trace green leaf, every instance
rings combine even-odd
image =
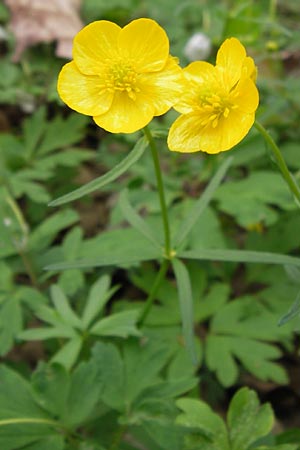
[[[298,428],[292,428],[276,436],[276,443],[279,444],[288,444],[292,443],[299,444],[300,440],[300,429]],[[298,450],[298,446],[297,449]]]
[[[150,402],[158,398],[174,398],[184,394],[188,392],[192,389],[197,386],[198,382],[198,377],[186,377],[181,379],[169,379],[165,381],[160,382],[151,386],[143,391],[141,398],[141,403],[146,402],[148,397]]]
[[[261,252],[242,250],[213,249],[198,249],[196,250],[191,250],[179,252],[177,256],[184,258],[193,259],[205,260],[220,261],[235,262],[246,263],[253,263],[276,264],[300,266],[300,258],[295,257],[276,253]]]
[[[25,330],[18,334],[18,338],[22,340],[45,340],[55,338],[72,338],[76,336],[76,332],[65,327],[61,326],[62,327],[44,327],[32,328]]]
[[[102,367],[97,364],[93,357],[87,362],[81,362],[75,369],[72,374],[67,401],[67,407],[65,412],[65,416],[62,420],[64,424],[69,427],[76,427],[86,421],[92,413],[99,400],[103,387],[103,382],[101,376]]]
[[[100,378],[102,385],[102,401],[111,408],[121,411],[124,409],[124,391],[125,377],[123,363],[120,352],[113,344],[105,344],[101,342],[97,342],[92,350],[92,360],[94,364],[100,368]]]
[[[233,385],[236,381],[239,373],[238,368],[231,351],[231,346],[232,338],[221,336],[208,335],[206,340],[205,357],[208,368],[215,373],[218,379],[223,386],[227,387]]]
[[[299,446],[294,444],[285,444],[281,445],[275,445],[277,446],[270,445],[272,446],[255,447],[255,450],[299,450]]]
[[[156,247],[161,250],[163,245],[157,238],[153,233],[152,229],[150,227],[135,211],[131,205],[129,201],[128,194],[128,190],[123,190],[119,198],[119,203],[123,214],[125,218],[132,226],[134,228],[138,231],[150,241]]]
[[[142,397],[142,392],[147,388],[157,382],[159,372],[167,363],[171,353],[171,350],[167,343],[156,338],[141,340],[132,338],[125,341],[123,346],[124,364],[124,369],[126,384],[124,393],[126,404],[129,405],[133,404],[137,397]]]
[[[59,429],[59,424],[53,420],[48,415],[42,408],[37,405],[32,394],[31,386],[24,378],[14,371],[2,365],[0,369],[0,448],[7,450],[14,450],[35,442],[40,441],[40,448],[43,448],[43,442],[45,438],[46,442],[51,436],[57,436],[56,428]],[[61,447],[56,448],[61,449]]]
[[[54,120],[48,121],[45,130],[42,141],[41,141],[37,152],[39,156],[47,154],[55,150],[70,146],[81,140],[84,135],[85,128],[87,123],[87,117],[79,114],[72,113],[65,119],[59,116],[54,117]]]
[[[194,332],[193,302],[191,284],[188,271],[182,262],[178,259],[173,259],[172,263],[177,283],[179,300],[180,306],[184,340],[187,347],[187,349],[191,356],[192,360],[196,365],[197,359],[194,340],[195,339]]]
[[[51,359],[51,363],[57,363],[63,366],[67,369],[70,369],[75,363],[78,357],[82,347],[83,341],[82,343],[82,338],[78,335],[66,343]]]
[[[228,439],[226,427],[222,419],[218,415],[214,413],[208,405],[202,401],[189,398],[184,398],[177,400],[176,404],[183,412],[176,418],[176,423],[191,429],[191,434],[194,433],[194,445],[198,444],[196,448],[202,448],[206,450],[231,450]],[[198,433],[196,434],[196,429]]]
[[[109,290],[111,280],[109,275],[103,275],[93,284],[90,290],[82,316],[82,322],[84,329],[87,329],[96,317],[102,310],[108,300],[115,291],[115,289]]]
[[[21,332],[23,325],[23,320],[22,307],[19,299],[16,293],[14,294],[6,294],[10,296],[4,300],[0,305],[0,355],[2,356],[6,354],[11,348],[17,335]]]
[[[21,449],[38,450],[64,450],[64,441],[63,437],[55,432],[55,428],[59,428],[59,424],[53,421],[52,427],[50,424],[45,424],[39,419],[34,418],[22,424],[22,419],[16,418],[13,423],[3,425],[0,420],[0,448],[4,450],[17,450]]]
[[[141,138],[134,147],[127,157],[117,165],[111,170],[102,176],[90,182],[76,190],[57,199],[51,202],[50,202],[49,206],[56,206],[75,200],[84,196],[101,188],[107,184],[115,180],[126,171],[141,157],[145,150],[148,144],[145,138]]]
[[[16,417],[41,417],[48,418],[47,414],[43,412],[41,408],[37,405],[33,399],[30,385],[21,375],[9,368],[2,365],[0,368],[0,419],[12,419]]]
[[[25,119],[22,125],[24,136],[24,141],[27,154],[30,158],[33,154],[36,149],[37,149],[38,145],[41,140],[44,133],[47,125],[46,118],[46,107],[42,106],[32,115],[28,118]]]
[[[45,436],[45,438],[39,440],[28,446],[25,447],[27,448],[23,450],[64,450],[65,448],[65,440],[63,436],[57,435],[54,435],[50,436]]]
[[[78,221],[78,214],[74,211],[70,209],[65,209],[54,214],[48,218],[45,219],[31,234],[29,240],[28,246],[30,250],[40,251],[48,247],[54,238],[56,237],[57,233],[68,227],[72,225]]]
[[[63,366],[56,364],[48,364],[41,362],[33,374],[32,379],[33,394],[36,402],[44,409],[56,417],[62,417],[66,412],[66,404],[69,391],[70,383],[69,375],[68,374]]]
[[[281,326],[285,324],[300,314],[300,292],[299,292],[294,302],[291,306],[287,313],[284,315],[279,319],[278,325]]]
[[[236,219],[238,224],[246,228],[258,223],[262,223],[266,225],[274,224],[278,220],[279,216],[278,207],[287,211],[298,208],[291,197],[290,192],[286,184],[278,173],[263,171],[256,172],[251,172],[249,176],[240,180],[235,180],[228,182],[219,188],[215,194],[214,199],[218,201],[218,208],[225,213],[233,215]],[[273,205],[278,206],[276,210]]]
[[[270,405],[266,404],[260,406],[257,394],[253,391],[246,387],[238,391],[233,398],[230,404],[227,416],[227,420],[230,430],[229,432],[232,450],[246,450],[258,439],[268,434],[272,429],[274,421],[274,416]]]
[[[82,323],[71,307],[67,298],[61,289],[58,285],[51,285],[51,298],[54,305],[63,322],[64,322],[74,328],[82,329]]]
[[[68,263],[69,262],[52,264],[45,267],[45,270],[57,271],[69,269],[79,268],[84,269],[96,267],[116,266],[131,265],[145,261],[149,261],[153,260],[158,259],[162,256],[160,251],[154,249],[146,253],[142,254],[139,249],[135,249],[133,248],[131,254],[125,254],[122,252],[117,252],[117,251],[113,254],[100,256],[94,259],[86,260],[80,260]]]
[[[136,324],[139,314],[139,310],[133,310],[116,313],[104,318],[95,323],[93,327],[91,328],[90,333],[95,335],[102,336],[117,336],[125,338],[129,336],[140,336],[141,334],[139,330],[137,329]]]
[[[196,201],[191,210],[187,212],[186,217],[182,222],[174,238],[174,244],[175,248],[180,246],[198,220],[199,218],[210,202],[215,192],[219,186],[229,167],[233,159],[232,157],[228,157],[223,163],[209,183],[205,190],[201,195],[197,202]]]
[[[289,335],[289,331],[278,327],[276,323],[276,315],[259,302],[256,296],[241,297],[223,305],[214,314],[211,321],[209,333],[206,340],[206,361],[209,368],[216,372],[217,377],[224,386],[230,386],[236,382],[238,375],[238,367],[236,359],[253,375],[263,380],[269,379],[282,384],[287,383],[287,376],[282,366],[273,361],[281,356],[281,350],[272,343],[276,341],[286,342]]]

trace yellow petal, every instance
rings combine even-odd
[[[196,61],[191,63],[185,68],[183,70],[185,77],[189,80],[196,83],[203,83],[209,80],[210,81],[215,78],[215,67],[211,64],[207,62],[203,61]]]
[[[246,56],[246,51],[244,47],[237,38],[229,38],[224,41],[219,50],[217,54],[216,65],[223,71],[226,76],[225,82],[229,87],[234,86],[239,79],[241,75],[242,69]]]
[[[242,70],[244,75],[251,78],[255,83],[257,76],[257,68],[255,65],[254,60],[250,57],[246,57],[244,62]]]
[[[196,152],[201,150],[200,143],[200,139],[201,131],[203,128],[200,124],[201,120],[198,114],[192,113],[179,116],[172,125],[169,131],[168,140],[168,146],[170,150],[185,153],[189,153]]]
[[[121,30],[119,37],[119,46],[120,54],[126,58],[133,60],[137,71],[140,72],[157,71],[162,69],[166,63],[169,53],[169,40],[164,30],[154,20],[142,18],[131,22]]]
[[[110,109],[104,114],[94,117],[94,120],[98,126],[112,133],[132,133],[144,127],[150,122],[154,115],[154,106],[147,101],[149,100],[142,95],[140,95],[134,100],[131,99],[126,92],[117,92],[115,94],[113,102]]]
[[[102,91],[99,87],[100,83],[100,78],[96,76],[83,75],[78,69],[73,61],[63,66],[58,78],[58,82],[57,86],[58,92],[63,101],[71,108],[80,113],[92,116],[102,114],[108,110],[111,105],[113,97],[113,94],[106,91]]]
[[[230,149],[240,142],[248,133],[254,122],[255,113],[247,114],[237,110],[230,111],[230,115],[227,119],[222,118],[218,121],[218,125],[214,128],[210,125],[201,126],[201,115],[193,113],[180,116],[171,126],[168,138],[168,145],[171,150],[180,152],[189,153],[200,151],[206,152],[212,154],[216,154]]]
[[[240,81],[232,93],[234,95],[238,91],[238,95],[234,99],[234,104],[238,106],[239,111],[247,113],[252,113],[257,109],[259,102],[259,94],[255,84],[250,78],[245,78]]]
[[[139,88],[143,95],[148,96],[148,102],[152,104],[155,110],[155,116],[161,115],[168,111],[180,98],[185,88],[185,81],[182,73],[182,69],[178,66],[177,62],[173,57],[169,57],[167,64],[165,66],[161,71],[141,74],[139,78]]]
[[[237,109],[230,112],[229,118],[220,120],[217,127],[214,129],[210,128],[206,128],[201,137],[201,143],[203,151],[213,154],[229,150],[240,142],[247,135],[253,124],[255,119],[255,113],[245,113]]]
[[[119,26],[111,22],[102,20],[93,22],[85,27],[75,36],[73,46],[73,57],[77,66],[82,73],[90,75],[97,75],[103,68],[104,63],[108,60],[112,60],[116,59],[118,52],[117,43],[119,34],[121,30]]]
[[[187,114],[200,108],[200,101],[201,93],[207,91],[207,89],[214,91],[218,86],[218,81],[216,77],[216,68],[209,63],[201,61],[197,61],[188,65],[183,71],[186,82],[178,102],[174,105],[174,109],[180,113]]]

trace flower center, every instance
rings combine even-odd
[[[200,101],[201,103],[201,108],[205,114],[206,117],[201,121],[201,125],[206,125],[208,124],[215,128],[218,126],[219,120],[223,118],[227,119],[232,109],[236,109],[238,107],[232,101],[232,99],[230,99],[228,94],[224,95],[210,94],[212,95],[206,95],[202,97]]]
[[[136,93],[140,90],[137,86],[137,74],[132,65],[132,64],[122,62],[118,62],[112,65],[109,65],[107,72],[106,79],[106,89],[112,92],[120,91],[121,92],[127,92],[128,96],[133,100],[137,99],[136,98]]]

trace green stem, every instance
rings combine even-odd
[[[293,177],[288,168],[279,148],[273,139],[264,127],[259,123],[255,121],[254,125],[261,134],[272,151],[278,166],[284,179],[288,185],[290,190],[293,194],[297,202],[298,206],[300,206],[300,190],[299,186]]]
[[[56,427],[60,427],[60,424],[57,422],[52,420],[40,418],[14,418],[12,419],[8,419],[0,420],[0,426],[14,425],[17,424],[43,424]]]
[[[169,259],[164,259],[161,265],[158,273],[151,290],[145,303],[138,320],[138,324],[141,326],[144,322],[152,306],[156,296],[159,287],[166,274],[169,264]]]
[[[160,203],[161,212],[162,216],[164,230],[165,246],[165,258],[172,258],[171,251],[171,247],[170,230],[167,209],[166,203],[163,183],[161,170],[159,160],[157,147],[150,130],[145,126],[144,131],[145,135],[149,143],[150,148],[154,165],[155,172]]]
[[[14,214],[18,223],[23,234],[22,238],[22,242],[18,242],[17,240],[14,240],[13,243],[21,258],[25,269],[28,275],[33,286],[39,289],[38,282],[29,257],[28,256],[26,249],[29,231],[29,229],[21,210],[13,197],[10,193],[8,187],[7,189],[6,202],[10,207]]]
[[[127,427],[126,425],[121,425],[119,429],[116,432],[114,436],[109,450],[118,450],[122,439]]]

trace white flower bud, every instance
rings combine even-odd
[[[11,219],[9,217],[5,217],[3,220],[3,223],[5,227],[10,227],[12,223]]]
[[[201,32],[197,32],[190,38],[185,46],[184,51],[185,55],[189,61],[204,60],[208,57],[211,51],[211,41],[208,36]]]

